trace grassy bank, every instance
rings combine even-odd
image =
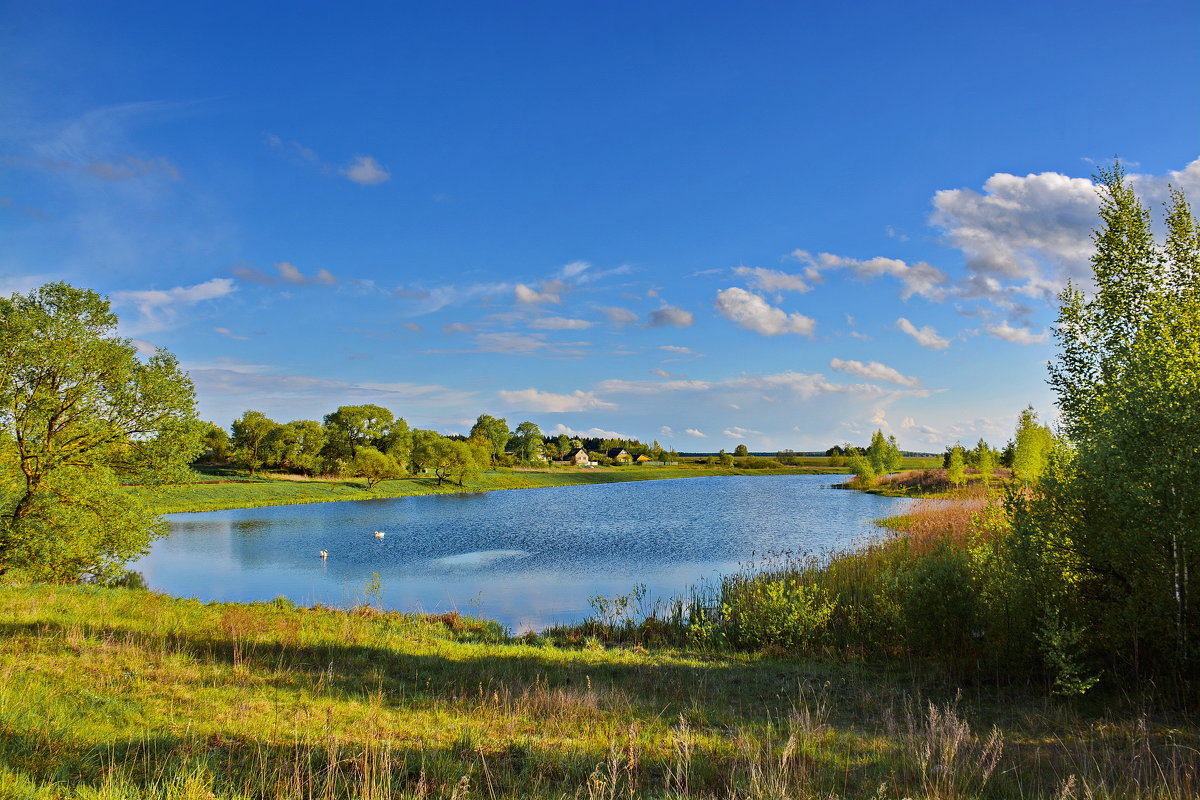
[[[287,604],[209,605],[130,590],[0,586],[0,797],[26,800],[154,798],[495,798],[624,797],[719,798],[1194,797],[1199,789],[1196,726],[1133,698],[1051,700],[1019,687],[959,686],[908,662],[882,667],[755,654],[603,647],[592,641],[507,640],[495,626],[451,616],[424,618],[359,610],[296,609]]]

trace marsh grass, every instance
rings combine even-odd
[[[1196,796],[1198,731],[1186,718],[1119,697],[1106,706],[1052,701],[1020,687],[956,686],[934,671],[910,662],[889,667],[707,649],[552,644],[549,638],[510,640],[496,625],[456,615],[424,617],[361,609],[294,608],[290,603],[204,604],[137,591],[84,587],[0,586],[0,797],[28,799],[371,798],[853,798],[1077,797],[1184,798]]]

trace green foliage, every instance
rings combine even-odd
[[[836,606],[817,585],[765,575],[744,579],[727,580],[723,588],[721,609],[726,639],[734,646],[751,649],[774,647],[803,652],[810,651],[821,643]]]
[[[403,473],[401,466],[391,457],[370,446],[360,446],[357,452],[349,464],[349,474],[364,478],[367,482],[367,489],[373,489],[380,481],[390,478],[400,477]]]
[[[529,463],[542,460],[541,454],[542,432],[535,423],[528,421],[522,421],[513,433],[511,443],[518,460],[524,463]]]
[[[248,410],[232,423],[232,434],[231,441],[236,461],[246,467],[252,476],[266,463],[270,453],[271,437],[279,425],[260,411]]]
[[[866,456],[870,463],[875,476],[881,477],[899,470],[904,460],[893,435],[885,439],[881,430],[877,430],[873,435],[869,446],[866,452]]]
[[[201,448],[203,425],[195,418],[193,386],[172,355],[161,349],[143,361],[129,341],[116,336],[117,317],[99,294],[54,282],[26,294],[0,300],[0,479],[0,574],[14,566],[43,578],[68,581],[90,576],[107,579],[119,572],[121,562],[142,552],[161,528],[147,508],[118,490],[121,481],[150,483],[182,476]]]
[[[850,457],[848,461],[848,468],[856,477],[856,482],[861,486],[867,487],[873,486],[877,480],[878,475],[870,459],[864,455],[857,454]]]
[[[487,414],[480,414],[470,432],[470,438],[481,438],[490,443],[490,450],[489,455],[493,466],[498,463],[499,458],[503,456],[510,437],[506,419],[493,417]],[[577,447],[582,445],[572,443],[571,447]]]
[[[748,447],[744,444],[740,444],[735,447],[734,456],[739,457],[744,457],[749,455]]]
[[[962,665],[972,661],[976,647],[974,636],[980,614],[978,590],[975,583],[969,555],[961,549],[942,542],[931,552],[918,559],[904,579],[906,590],[903,597],[902,610],[907,639],[914,652],[924,655],[935,655],[955,665]]]
[[[966,483],[964,453],[961,445],[957,444],[951,450],[947,470],[947,478],[955,487],[960,487]]]
[[[1048,427],[1037,422],[1037,415],[1031,405],[1020,413],[1014,439],[1014,447],[1011,464],[1014,477],[1027,485],[1036,484],[1046,468],[1054,442],[1053,435]]]

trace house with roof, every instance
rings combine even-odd
[[[644,464],[648,463],[652,460],[648,455],[644,454],[640,454],[633,458],[633,464]]]
[[[566,463],[573,464],[577,466],[588,466],[590,463],[590,458],[586,450],[582,448],[574,448],[565,456],[564,460]]]
[[[614,461],[619,465],[627,465],[633,463],[633,457],[623,448],[611,448],[606,453],[606,457]]]

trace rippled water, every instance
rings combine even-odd
[[[268,600],[283,594],[299,604],[343,605],[361,601],[372,573],[380,574],[383,606],[400,610],[457,611],[495,618],[518,632],[581,619],[590,612],[589,598],[628,593],[637,583],[646,585],[652,597],[665,598],[735,570],[755,554],[784,550],[822,552],[873,534],[872,520],[898,512],[904,501],[827,488],[838,477],[818,475],[698,478],[288,506],[170,515],[170,536],[155,543],[151,553],[134,565],[154,590],[206,600],[241,601]]]

